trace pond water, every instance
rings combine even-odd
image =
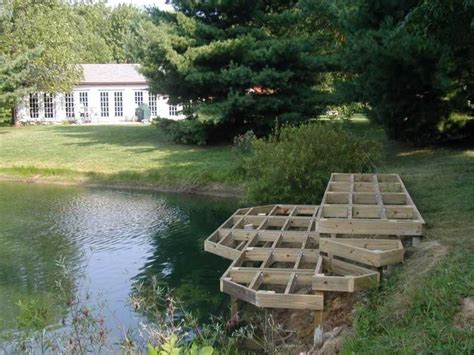
[[[56,290],[55,283],[60,272],[56,261],[61,258],[71,271],[70,276],[77,287],[76,293],[89,293],[91,302],[102,301],[106,324],[113,330],[118,325],[125,328],[136,326],[141,318],[129,307],[128,298],[137,282],[149,280],[155,275],[160,282],[172,288],[187,310],[191,311],[204,322],[212,314],[218,314],[226,309],[227,299],[219,290],[219,278],[230,262],[203,251],[203,240],[237,208],[237,200],[181,194],[138,192],[92,188],[23,184],[0,183],[0,329],[7,329],[13,326],[18,310],[16,304],[19,300],[26,301],[34,299],[43,304],[54,304]]]

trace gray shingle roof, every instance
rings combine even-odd
[[[82,84],[146,84],[146,79],[142,74],[138,72],[138,64],[81,64],[83,71],[83,80],[79,83]]]

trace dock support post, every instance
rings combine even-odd
[[[239,302],[237,298],[233,296],[231,296],[231,315],[230,313],[231,319],[232,319],[238,316],[238,302]]]
[[[318,310],[314,311],[314,331],[313,344],[315,348],[320,348],[322,345],[324,341],[323,322],[323,317],[324,313],[323,310]],[[318,292],[315,294],[319,294],[319,293],[323,294],[322,292]]]

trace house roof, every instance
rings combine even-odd
[[[81,64],[83,71],[83,79],[80,83],[80,85],[89,84],[146,84],[146,79],[142,74],[138,72],[138,64]]]

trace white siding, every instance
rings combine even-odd
[[[143,101],[149,106],[149,96],[148,87],[144,85],[126,84],[128,85],[79,85],[72,91],[74,99],[74,111],[76,119],[80,118],[81,107],[79,97],[79,92],[88,92],[88,109],[90,122],[95,123],[110,123],[136,120],[135,111],[136,107],[135,102],[135,91],[143,91]],[[54,110],[55,114],[53,118],[45,118],[43,95],[38,95],[39,99],[39,118],[31,118],[29,111],[29,99],[27,96],[17,108],[18,121],[28,122],[61,123],[70,120],[66,117],[65,102],[65,98],[63,93],[57,93],[54,97]],[[158,95],[156,100],[157,106],[157,116],[172,119],[183,119],[184,115],[170,116],[170,112],[166,97]],[[109,117],[101,117],[100,93],[104,91],[109,92]],[[115,117],[115,107],[114,92],[122,91],[123,105],[123,117]]]

